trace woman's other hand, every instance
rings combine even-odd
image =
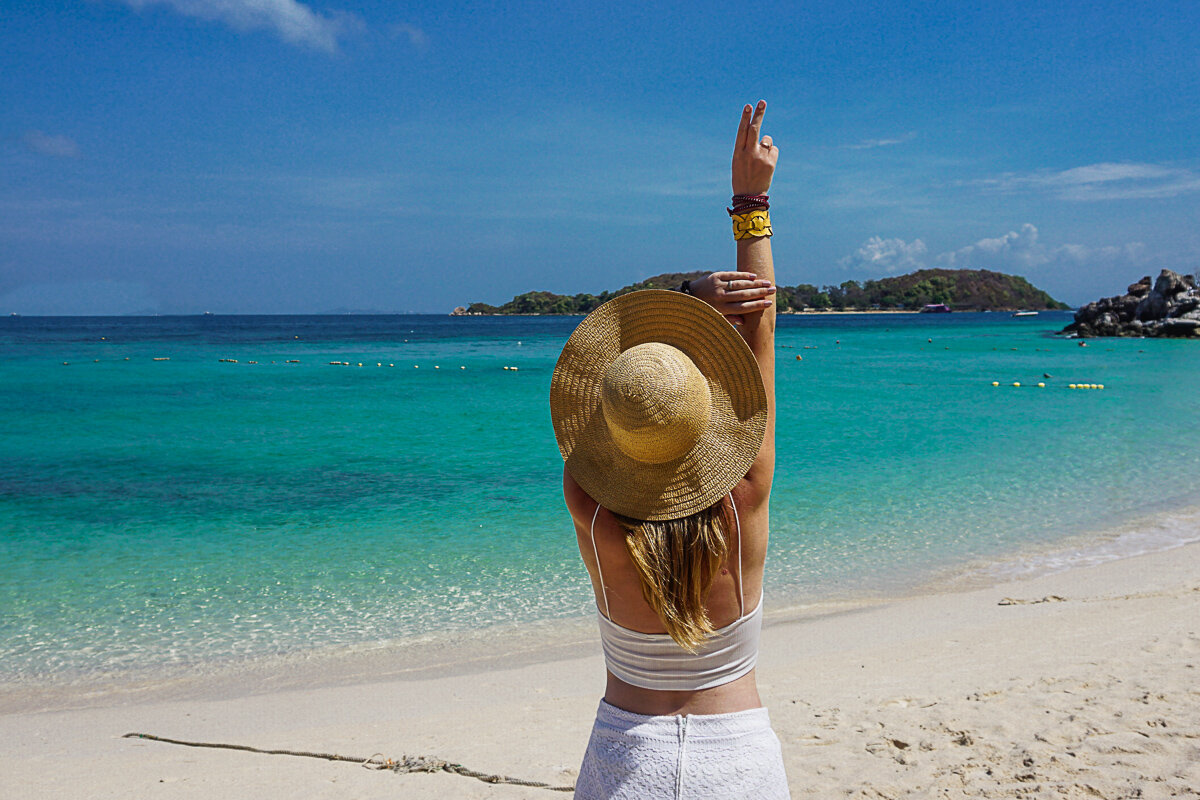
[[[762,312],[771,306],[777,288],[769,281],[759,278],[753,273],[730,271],[719,271],[689,283],[689,292],[708,303],[735,325],[741,324],[743,315]]]
[[[771,136],[760,136],[767,103],[761,99],[754,108],[747,104],[743,109],[732,159],[732,187],[734,195],[765,195],[769,190],[780,151],[772,143]]]

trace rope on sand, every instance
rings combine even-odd
[[[398,760],[383,757],[379,752],[366,758],[328,753],[300,751],[280,749],[261,749],[245,745],[184,741],[143,733],[126,733],[122,738],[137,738],[191,747],[235,750],[262,754],[285,755],[357,763],[370,770],[388,770],[398,774],[419,772],[430,773],[445,771],[493,784],[511,784],[562,792],[574,792],[574,786],[554,786],[546,783],[474,771],[460,764],[425,756],[403,756]]]

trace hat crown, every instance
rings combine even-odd
[[[627,456],[643,463],[658,464],[681,458],[693,449],[708,426],[712,409],[712,400],[708,382],[692,360],[682,350],[662,342],[649,342],[626,349],[610,363],[601,380],[601,408],[613,441]]]

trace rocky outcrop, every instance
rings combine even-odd
[[[1073,333],[1081,337],[1109,336],[1162,337],[1200,337],[1200,292],[1193,277],[1164,269],[1152,284],[1150,275],[1129,286],[1125,295],[1105,298],[1082,307],[1075,313],[1075,321],[1061,332]]]

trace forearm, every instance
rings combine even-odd
[[[774,346],[774,334],[776,323],[776,307],[773,301],[765,310],[743,314],[741,330],[743,336],[764,367],[773,368]],[[753,273],[760,280],[770,281],[773,287],[775,280],[770,237],[756,237],[736,241],[737,261],[738,272]],[[772,302],[776,295],[771,295]]]
[[[760,279],[770,281],[773,286],[775,282],[772,253],[770,237],[763,237],[749,238],[736,241],[736,249],[737,271],[753,273]]]

